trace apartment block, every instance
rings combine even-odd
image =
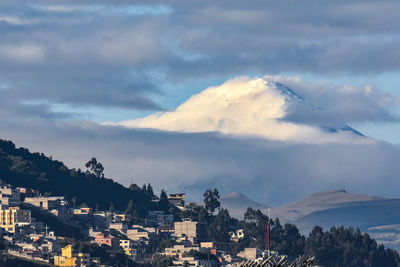
[[[179,238],[186,237],[193,243],[194,243],[207,240],[207,227],[205,223],[202,223],[189,220],[185,220],[181,222],[175,222],[174,225],[174,232],[175,236]]]
[[[2,208],[6,209],[9,207],[16,207],[20,205],[20,191],[11,187],[12,186],[6,185],[1,185],[0,188],[0,203]]]

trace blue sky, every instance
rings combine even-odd
[[[128,135],[137,141],[142,135],[159,136],[163,140],[170,138],[169,133],[126,129],[123,135],[121,128],[101,125],[105,122],[116,122],[143,117],[153,113],[173,110],[192,96],[211,86],[218,86],[230,79],[241,76],[260,77],[265,75],[298,76],[305,82],[326,84],[320,88],[326,93],[315,91],[304,96],[317,105],[330,110],[329,119],[350,125],[369,137],[387,143],[379,143],[386,148],[387,144],[394,161],[400,141],[400,20],[398,13],[400,2],[396,0],[337,0],[300,2],[295,0],[283,1],[256,0],[242,1],[186,1],[182,0],[162,1],[153,0],[141,1],[38,0],[34,2],[22,0],[3,0],[0,4],[0,127],[4,138],[12,139],[35,150],[55,155],[75,167],[81,167],[84,160],[78,155],[62,152],[56,148],[58,142],[84,147],[86,136],[97,136],[99,143],[118,142],[115,146],[122,149]],[[335,93],[337,87],[373,88],[376,96],[355,98],[353,107],[346,110],[335,110],[344,100]],[[157,174],[146,168],[136,170],[108,167],[109,175],[118,177],[123,184],[131,180],[131,172],[142,182]],[[224,173],[214,165],[214,172],[193,177],[192,187],[211,177],[225,177],[232,175],[239,179],[244,177]],[[158,159],[148,157],[157,148],[149,146],[141,149],[142,159],[130,154],[126,159],[135,159],[145,165]],[[192,152],[182,148],[182,157],[178,157],[177,166],[189,158],[188,166],[196,166],[197,153],[196,147]],[[379,180],[384,174],[392,179],[396,175],[397,169],[387,173],[383,165],[378,166],[376,176],[369,179],[380,186]],[[173,177],[186,175],[172,171],[166,179],[153,177],[162,186]],[[198,143],[213,145],[220,137],[210,138],[206,133]],[[117,163],[103,151],[96,151],[109,166]],[[350,183],[349,187],[374,193],[373,188],[365,189]],[[331,183],[320,184],[319,189],[328,189]],[[180,138],[190,140],[195,137],[177,134]],[[241,161],[239,157],[230,159],[230,163]],[[168,144],[161,140],[166,154]],[[257,170],[253,177],[260,177],[261,170]],[[71,132],[82,133],[75,136],[71,140]],[[349,167],[349,175],[356,172]],[[291,88],[300,93],[302,88]],[[277,175],[287,170],[276,170]],[[165,162],[159,162],[160,166],[167,166]],[[30,136],[30,132],[36,132],[35,137]],[[336,163],[326,169],[333,169]],[[91,149],[99,149],[94,144]],[[314,168],[310,163],[309,170]]]

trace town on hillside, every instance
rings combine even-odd
[[[191,216],[192,211],[199,210],[213,213],[219,207],[218,192],[209,190],[205,194],[206,205],[186,201],[186,193],[168,194],[166,206],[188,216],[179,217],[175,214],[159,210],[149,210],[144,218],[136,217],[127,212],[94,209],[85,205],[75,206],[76,199],[68,200],[63,196],[51,196],[30,188],[12,186],[0,181],[0,225],[3,247],[9,257],[14,257],[22,260],[39,266],[148,266],[312,266],[313,258],[292,258],[267,249],[263,250],[252,247],[246,247],[236,253],[232,253],[232,247],[245,237],[243,229],[230,230],[226,242],[216,242],[209,239],[207,220],[199,220]],[[159,202],[161,197],[153,196],[152,201]],[[265,247],[269,247],[269,239]]]

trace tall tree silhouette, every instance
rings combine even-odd
[[[89,174],[96,176],[98,178],[104,178],[104,169],[103,165],[99,162],[96,161],[98,160],[94,157],[92,157],[85,165],[85,166],[87,169],[86,173]]]

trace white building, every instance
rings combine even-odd
[[[67,205],[67,202],[63,196],[58,196],[46,197],[40,196],[42,197],[29,197],[25,198],[24,202],[32,205],[41,209],[42,210],[49,210],[56,209],[60,206],[64,206]]]
[[[2,209],[6,209],[9,207],[18,207],[20,204],[20,191],[11,187],[12,186],[6,185],[1,185],[0,188],[0,202]]]
[[[194,243],[207,240],[207,229],[206,224],[189,220],[185,220],[181,222],[175,222],[174,225],[174,233],[177,238],[185,237],[193,243]]]

